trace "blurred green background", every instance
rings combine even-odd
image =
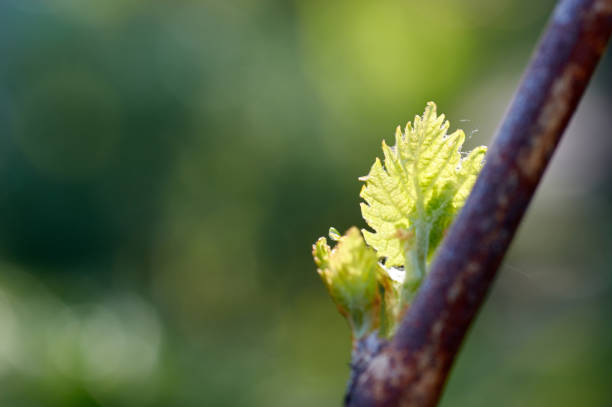
[[[451,120],[451,128],[463,128],[470,137],[468,147],[489,142],[552,8],[552,1],[267,0],[103,0],[1,0],[0,5],[0,407],[85,406],[340,406],[348,373],[350,335],[314,270],[309,246],[332,225],[343,231],[354,223],[363,227],[358,204],[359,181],[380,151],[380,143],[434,99]],[[612,65],[610,55],[603,61],[528,214],[487,303],[471,333],[451,377],[441,406],[609,406],[612,402],[612,174],[609,156],[612,151]]]

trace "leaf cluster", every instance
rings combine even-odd
[[[450,125],[443,114],[438,116],[435,103],[429,101],[422,116],[416,116],[413,123],[409,122],[403,132],[399,126],[395,134],[395,145],[389,146],[383,140],[382,147],[384,160],[376,159],[368,174],[360,178],[364,183],[360,195],[364,200],[361,204],[362,217],[373,231],[362,229],[363,237],[354,226],[342,238],[334,231],[338,244],[333,250],[329,247],[325,238],[320,238],[313,247],[313,255],[320,274],[340,312],[347,318],[356,339],[377,329],[384,335],[391,335],[396,322],[408,306],[428,270],[428,266],[447,229],[465,202],[483,165],[486,147],[480,145],[465,155],[460,152],[466,137],[462,129],[448,134]]]

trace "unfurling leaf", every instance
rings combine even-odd
[[[444,120],[444,115],[437,115],[434,102],[428,102],[423,116],[415,116],[414,124],[408,123],[403,134],[398,126],[395,137],[395,145],[390,147],[383,141],[384,164],[377,158],[368,175],[360,179],[365,182],[360,195],[366,202],[361,204],[362,214],[366,222],[375,232],[363,231],[366,242],[377,251],[378,256],[385,259],[385,267],[405,267],[405,288],[414,291],[425,274],[428,261],[442,239],[445,231],[463,205],[483,164],[486,147],[482,146],[476,148],[463,158],[460,150],[466,137],[462,129],[448,135],[449,122]]]
[[[313,256],[319,273],[340,313],[346,317],[353,332],[354,338],[358,339],[380,327],[381,319],[381,307],[384,303],[379,283],[391,285],[386,274],[377,261],[377,256],[373,249],[366,245],[359,230],[355,227],[351,227],[345,235],[340,237],[332,227],[331,233],[338,241],[337,245],[332,249],[328,246],[326,238],[321,236],[313,246]],[[388,327],[389,321],[381,321]]]

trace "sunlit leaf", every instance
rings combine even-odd
[[[464,157],[460,151],[466,136],[461,129],[448,135],[449,123],[443,115],[436,115],[436,105],[429,101],[422,116],[415,116],[414,124],[408,123],[403,133],[398,126],[395,137],[395,143],[391,148],[383,140],[384,161],[376,159],[367,176],[360,178],[365,183],[359,195],[366,201],[361,204],[362,214],[366,222],[374,231],[363,230],[365,241],[377,251],[378,256],[385,259],[385,267],[405,267],[407,280],[413,278],[420,279],[424,275],[427,262],[442,239],[445,231],[464,203],[473,186],[483,163],[486,147],[480,145]]]
[[[354,337],[358,338],[379,327],[380,309],[382,298],[378,285],[380,268],[375,251],[366,245],[360,232],[356,227],[351,227],[343,237],[336,236],[337,231],[332,228],[331,233],[333,237],[337,237],[338,243],[332,250],[328,245],[326,238],[321,236],[313,246],[313,256],[319,273],[340,313],[346,317],[353,331]]]

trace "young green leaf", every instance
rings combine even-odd
[[[479,146],[462,158],[460,150],[466,137],[462,129],[448,135],[449,122],[444,120],[444,115],[436,115],[436,105],[429,101],[422,116],[416,116],[413,125],[409,122],[403,134],[398,126],[395,137],[395,145],[390,147],[383,141],[384,164],[377,158],[368,175],[359,179],[365,182],[360,195],[366,202],[361,204],[362,215],[374,232],[363,230],[365,241],[377,251],[378,256],[385,259],[385,267],[405,267],[404,297],[415,291],[427,270],[427,263],[454,217],[463,205],[483,164],[486,147]]]
[[[319,238],[313,246],[313,256],[319,273],[340,313],[346,317],[353,332],[353,338],[358,339],[378,328],[380,323],[381,305],[383,300],[379,284],[380,279],[385,276],[379,274],[382,270],[377,261],[377,256],[373,249],[366,245],[360,232],[356,227],[352,227],[341,238],[335,229],[330,229],[330,237],[339,242],[332,250],[327,243],[327,239],[323,237]]]

